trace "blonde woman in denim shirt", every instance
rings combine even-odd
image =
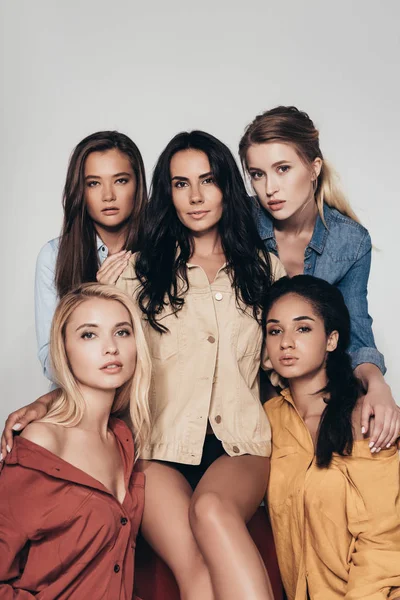
[[[368,231],[362,226],[341,192],[335,185],[334,174],[324,160],[319,144],[319,133],[308,115],[294,107],[279,106],[256,117],[246,130],[240,142],[239,153],[244,168],[249,175],[258,200],[254,201],[254,214],[260,235],[269,251],[278,256],[290,276],[303,273],[321,278],[338,287],[343,295],[351,316],[351,332],[350,351],[353,368],[367,392],[364,400],[361,421],[362,432],[368,432],[370,416],[375,415],[375,424],[371,433],[371,451],[375,452],[394,443],[400,432],[400,411],[393,400],[389,386],[384,381],[385,366],[383,355],[376,349],[372,328],[372,320],[368,313],[367,290],[371,258],[371,240]]]

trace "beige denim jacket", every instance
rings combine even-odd
[[[203,268],[188,263],[189,289],[185,296],[184,307],[176,314],[167,307],[158,320],[169,329],[169,333],[159,334],[145,320],[144,329],[152,358],[153,374],[150,396],[152,428],[149,444],[143,449],[141,457],[196,465],[200,464],[208,419],[217,438],[221,441],[225,451],[231,456],[246,454],[269,456],[271,451],[271,435],[269,423],[259,398],[259,373],[263,337],[261,327],[253,317],[252,310],[243,305],[244,310],[238,310],[234,291],[226,269],[222,266],[211,285]],[[134,255],[116,285],[131,296],[136,297],[139,285],[134,268],[135,260]],[[270,253],[273,276],[275,280],[286,274],[283,266],[275,256]]]

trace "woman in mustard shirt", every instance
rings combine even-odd
[[[272,447],[271,468],[267,497],[280,569],[288,600],[340,600],[371,600],[400,598],[400,505],[399,460],[396,448],[392,446],[375,453],[370,453],[369,440],[357,435],[359,419],[358,399],[363,391],[352,370],[350,356],[346,351],[350,337],[350,317],[341,293],[337,288],[321,279],[299,274],[291,279],[284,277],[273,285],[266,312],[266,345],[272,367],[288,382],[288,388],[264,405],[272,427]]]

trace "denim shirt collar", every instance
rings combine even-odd
[[[269,214],[264,210],[255,198],[256,206],[253,207],[255,218],[259,234],[261,238],[266,244],[269,250],[277,252],[277,246],[274,232],[273,221]],[[319,254],[322,254],[326,243],[329,232],[329,225],[333,217],[333,213],[331,208],[324,204],[323,207],[325,225],[318,213],[312,237],[308,246]]]

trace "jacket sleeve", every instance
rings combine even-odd
[[[28,537],[21,524],[21,519],[17,519],[12,510],[12,495],[9,487],[13,483],[7,481],[6,467],[0,474],[0,580],[0,600],[27,600],[36,596],[27,591],[14,586],[16,579],[20,577],[23,559],[24,549],[29,541]]]
[[[350,314],[351,322],[351,334],[349,352],[351,356],[353,369],[363,363],[371,363],[376,365],[384,374],[386,370],[383,355],[376,349],[372,328],[372,319],[368,312],[367,290],[371,263],[371,254],[372,248],[371,239],[369,234],[366,230],[358,249],[357,257],[354,263],[343,278],[338,283],[338,287],[342,293],[346,304]]]
[[[369,456],[367,448],[364,456],[352,456],[345,459],[348,479],[346,507],[348,518],[348,527],[355,541],[349,561],[350,565],[348,584],[345,600],[382,600],[386,598],[395,598],[400,596],[400,485],[399,458],[397,449],[394,447]]]
[[[36,335],[38,351],[38,356],[41,363],[44,375],[51,381],[53,381],[50,362],[49,353],[50,332],[52,320],[58,300],[55,284],[55,266],[57,258],[57,251],[50,241],[41,250],[37,258],[35,276],[35,317]]]

